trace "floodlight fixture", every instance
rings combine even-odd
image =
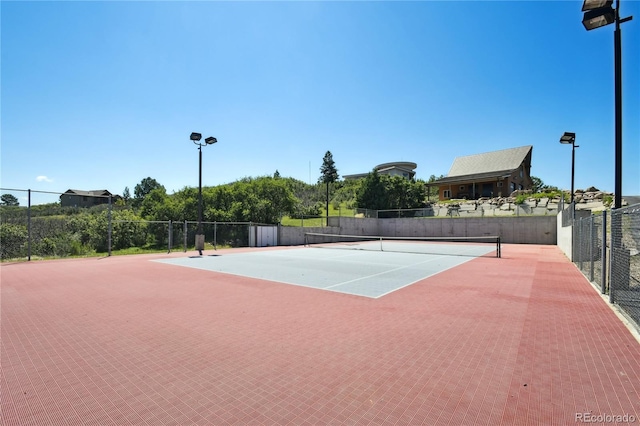
[[[584,0],[582,8],[583,13],[584,12],[588,11],[605,7],[609,7],[613,4],[613,0]]]
[[[615,22],[614,37],[614,59],[615,129],[615,174],[614,209],[620,208],[622,201],[622,106],[622,59],[621,36],[620,24],[632,20],[632,16],[620,18],[620,6],[621,0],[616,0],[615,10],[612,6],[614,0],[584,0],[582,8],[584,14],[582,22],[586,30],[589,31]]]
[[[205,138],[204,143],[201,143],[202,135],[199,133],[193,132],[190,136],[191,141],[198,146],[199,155],[199,173],[198,196],[198,218],[196,234],[196,250],[198,250],[201,256],[204,248],[203,217],[202,181],[202,148],[203,146],[215,144],[218,140],[214,137],[209,137]]]
[[[560,139],[560,144],[568,144],[572,145],[572,152],[571,175],[571,192],[570,196],[571,198],[572,214],[575,215],[574,196],[575,169],[575,148],[580,147],[576,145],[575,146],[576,134],[572,132],[565,132]]]
[[[575,143],[575,133],[570,132],[566,132],[561,136],[560,141],[560,143],[565,144],[571,144]]]
[[[596,9],[585,12],[583,18],[582,22],[586,30],[588,31],[608,25],[615,22],[616,16],[616,11],[609,6],[607,6],[600,8]]]

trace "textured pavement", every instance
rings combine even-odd
[[[576,419],[604,419],[599,424],[640,424],[640,343],[596,291],[556,246],[504,245],[502,259],[478,258],[377,299],[163,264],[151,259],[186,256],[182,253],[6,264],[0,265],[1,293],[0,424],[5,425],[319,425],[364,424],[397,425],[552,425],[579,424]]]

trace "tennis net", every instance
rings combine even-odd
[[[355,250],[376,251],[428,254],[467,256],[479,257],[483,256],[492,257],[501,257],[501,242],[499,236],[457,237],[392,237],[315,233],[305,233],[305,246],[316,248],[345,249]]]

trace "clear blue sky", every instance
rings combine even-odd
[[[1,187],[51,191],[103,189],[119,194],[150,176],[164,185],[169,193],[198,184],[198,151],[188,137],[192,131],[217,137],[218,143],[203,149],[203,184],[207,186],[228,183],[247,176],[280,175],[315,183],[325,152],[331,150],[340,175],[367,172],[381,162],[416,161],[418,179],[447,173],[455,157],[533,144],[532,174],[548,184],[569,189],[571,172],[571,148],[557,142],[565,130],[577,133],[576,188],[594,186],[607,191],[614,190],[614,126],[613,25],[588,32],[582,27],[581,1],[373,2],[23,2],[1,2]],[[623,195],[640,195],[640,53],[640,2],[622,0],[621,16],[634,15],[634,20],[622,25],[624,134]],[[57,201],[58,197],[33,195],[33,203]],[[25,194],[14,193],[25,206]]]

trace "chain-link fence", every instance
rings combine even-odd
[[[27,207],[0,205],[0,259],[23,259],[94,255],[99,254],[111,255],[114,249],[129,252],[188,250],[194,249],[198,224],[194,221],[163,221],[141,220],[128,206],[114,203],[112,197],[92,194],[87,201],[92,207],[64,206],[57,203],[31,206],[31,195],[39,191],[24,190],[11,190],[27,192]],[[242,247],[277,244],[277,236],[273,230],[266,235],[263,228],[275,226],[248,222],[202,222],[202,231],[208,248]],[[45,192],[59,197],[66,194]]]
[[[592,282],[598,285],[603,293],[607,292],[608,280],[606,274],[606,261],[608,254],[608,248],[609,244],[608,237],[610,234],[607,228],[607,213],[606,211],[601,214],[578,219],[575,222],[573,230],[573,260],[586,277]]]
[[[640,326],[640,204],[624,208],[613,210],[611,216],[611,245],[610,300],[619,306]]]
[[[640,204],[613,210],[609,213],[604,212],[575,220],[573,228],[573,261],[590,281],[598,285],[603,294],[608,293],[610,302],[616,304],[636,325],[640,327]]]

